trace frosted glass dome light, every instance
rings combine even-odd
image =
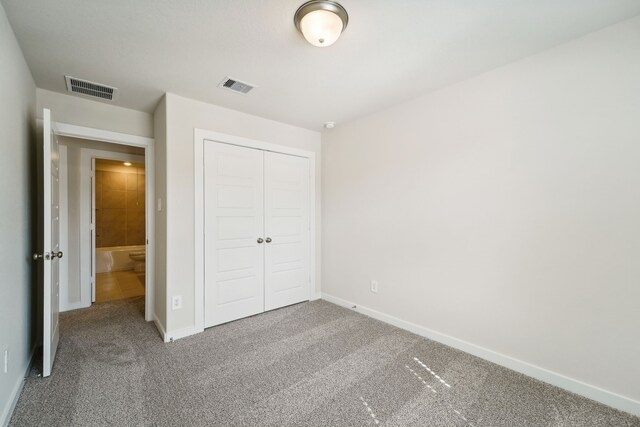
[[[332,45],[340,36],[348,22],[348,16],[346,10],[339,4],[333,1],[321,0],[312,0],[302,5],[297,11],[294,17],[295,25],[309,43],[318,47],[326,47]]]
[[[337,40],[342,32],[343,26],[341,19],[333,13],[325,10],[316,10],[305,15],[302,19],[300,25],[302,34],[308,42],[317,47],[324,47],[329,46]]]

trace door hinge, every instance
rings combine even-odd
[[[90,224],[90,229],[91,231],[95,230],[95,226],[92,222],[92,224]]]

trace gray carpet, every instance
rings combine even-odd
[[[175,426],[203,425],[218,426],[356,426],[375,425],[402,426],[640,426],[640,419],[566,392],[485,361],[323,301],[299,304],[209,329],[201,334],[166,344],[162,343],[153,324],[143,322],[143,298],[136,298],[117,302],[100,304],[89,309],[66,314],[61,317],[61,338],[56,362],[51,377],[43,379],[34,371],[27,380],[10,425],[19,426],[94,426],[103,425],[136,426],[140,425]]]

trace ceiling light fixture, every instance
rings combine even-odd
[[[123,165],[126,166],[130,166],[133,164],[129,162],[124,162]]]
[[[348,15],[343,6],[336,2],[328,0],[312,0],[305,3],[299,7],[294,16],[294,22],[296,27],[302,34],[309,43],[317,47],[326,47],[331,45],[338,39],[348,23]]]

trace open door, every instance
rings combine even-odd
[[[43,290],[43,377],[50,376],[59,340],[59,259],[63,257],[63,253],[60,249],[59,216],[59,158],[58,141],[53,129],[50,110],[44,108],[43,115],[43,215],[44,222],[43,231],[43,245],[41,253],[34,254],[34,259],[44,261]]]

